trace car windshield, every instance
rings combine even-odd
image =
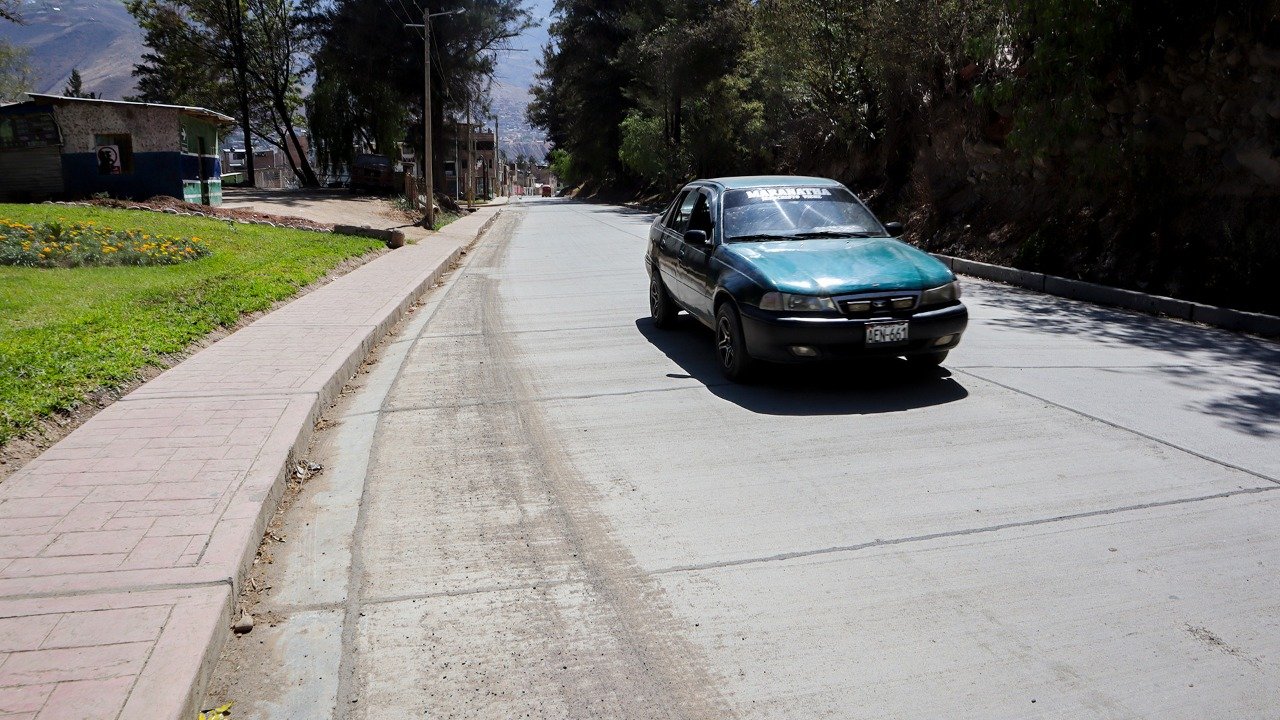
[[[725,193],[723,203],[724,236],[730,241],[787,240],[820,237],[885,236],[883,226],[843,187],[764,187],[742,190],[733,190]]]

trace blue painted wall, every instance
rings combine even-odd
[[[184,179],[197,180],[200,176],[200,163],[204,165],[206,177],[217,178],[221,175],[220,159],[213,156],[198,157],[175,152],[133,153],[133,172],[119,175],[98,175],[96,154],[92,153],[63,154],[62,162],[66,191],[70,196],[85,196],[105,191],[114,197],[144,200],[159,194],[182,199]]]

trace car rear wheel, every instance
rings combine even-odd
[[[754,368],[754,361],[747,353],[743,337],[740,319],[735,307],[729,302],[724,302],[717,311],[715,328],[716,354],[721,372],[729,379],[736,382],[742,382],[749,379]]]
[[[922,368],[930,368],[939,366],[945,361],[948,356],[948,351],[934,353],[908,356],[907,359],[911,365]]]
[[[678,309],[668,293],[658,273],[654,271],[651,275],[649,295],[651,315],[655,327],[662,328],[668,328],[673,326],[678,313]]]

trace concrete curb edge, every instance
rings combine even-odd
[[[1259,313],[1242,311],[1091,283],[939,254],[934,255],[956,273],[1009,284],[1050,295],[1196,322],[1225,329],[1255,334],[1268,337],[1280,337],[1280,317]]]

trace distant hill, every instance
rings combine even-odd
[[[135,92],[132,70],[144,51],[143,34],[121,0],[38,0],[24,4],[20,10],[27,24],[0,23],[0,37],[30,50],[32,67],[36,77],[35,92],[60,93],[73,67],[80,70],[85,90],[95,92],[107,99],[120,99]]]
[[[535,82],[543,49],[547,42],[553,0],[532,0],[525,3],[537,24],[510,43],[513,52],[500,53],[492,94],[494,109],[500,120],[501,142],[504,152],[513,157],[519,153],[541,159],[547,151],[546,143],[541,131],[530,126],[525,119],[525,110],[530,98],[529,90]]]

